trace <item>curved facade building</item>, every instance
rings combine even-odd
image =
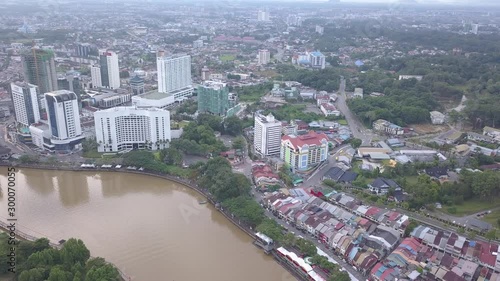
[[[85,138],[82,133],[79,112],[78,98],[75,93],[67,90],[58,90],[60,91],[49,92],[44,94],[48,120],[48,132],[41,129],[39,133],[32,135],[34,143],[46,149],[53,150],[73,150]]]

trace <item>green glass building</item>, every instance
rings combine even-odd
[[[203,83],[205,84],[199,86],[197,90],[198,102],[198,113],[209,113],[215,115],[222,116],[226,116],[229,109],[236,105],[236,98],[234,94],[229,93],[229,90],[225,83],[211,81],[207,81]]]

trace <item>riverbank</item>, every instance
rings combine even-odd
[[[34,164],[18,164],[13,165],[19,169],[27,168],[26,169],[54,171],[65,171],[80,172],[80,171],[93,174],[104,174],[105,172],[109,172],[107,176],[108,180],[113,178],[116,176],[121,177],[120,175],[112,172],[118,172],[130,174],[146,175],[165,180],[174,183],[178,183],[178,184],[191,189],[195,191],[202,196],[220,212],[221,212],[223,216],[235,225],[241,230],[253,239],[255,239],[255,230],[241,221],[230,212],[221,207],[208,190],[204,189],[193,181],[184,178],[148,171],[128,170],[124,168],[120,169],[99,169],[101,168],[92,169],[69,166],[33,165]],[[297,276],[293,270],[293,269],[283,266],[283,264],[279,263],[291,274],[295,276],[297,280],[304,280],[302,276]],[[7,163],[0,163],[0,166],[11,166]],[[76,177],[80,177],[79,175],[75,175]],[[160,184],[161,187],[164,184]]]

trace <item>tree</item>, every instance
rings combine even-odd
[[[65,242],[63,247],[60,252],[62,261],[65,265],[70,266],[78,262],[82,264],[86,263],[90,256],[90,252],[87,248],[82,240],[72,238]]]
[[[260,205],[256,201],[249,197],[240,196],[235,198],[229,199],[223,202],[222,206],[228,210],[242,221],[249,224],[254,227],[260,224],[264,218],[264,211]]]
[[[40,161],[40,159],[38,155],[33,155],[25,154],[19,157],[20,164],[21,163],[26,164],[30,164],[39,163]]]
[[[283,237],[281,241],[280,242],[283,246],[288,247],[294,247],[296,244],[297,238],[294,234],[290,233],[286,233]]]
[[[234,136],[238,135],[242,133],[243,125],[243,123],[241,119],[240,119],[236,116],[230,116],[232,117],[227,117],[224,121],[224,129],[227,134]]]
[[[149,151],[140,150],[138,151],[133,151],[126,153],[123,157],[123,165],[129,166],[133,166],[142,167],[147,170],[163,172],[166,170],[166,164],[156,160],[154,154]]]
[[[410,222],[408,226],[406,227],[404,235],[405,237],[409,237],[412,231],[419,225],[418,222],[412,219],[410,219]]]
[[[45,280],[46,276],[46,269],[42,268],[35,268],[27,270],[21,272],[18,278],[19,281],[36,281]]]
[[[183,158],[182,153],[178,150],[172,147],[164,149],[163,148],[160,152],[160,157],[165,164],[170,165],[176,165],[180,166],[183,162]]]
[[[496,238],[496,229],[492,229],[485,234],[485,238],[489,240],[487,241],[495,240]]]
[[[65,271],[63,267],[59,265],[58,266],[52,267],[52,269],[50,270],[49,279],[48,277],[47,281],[66,281],[74,279],[72,277],[72,276],[71,272]]]
[[[329,271],[327,272],[332,272],[336,270],[337,270],[337,266],[335,264],[330,262],[327,257],[316,254],[310,259],[311,263],[315,264],[322,268],[323,269]]]
[[[85,138],[82,142],[82,149],[84,153],[90,152],[92,151],[96,151],[99,145],[96,140],[96,139],[91,137],[89,138]]]
[[[362,143],[362,140],[360,139],[354,138],[349,141],[349,142],[354,149],[356,149],[360,147]]]
[[[82,274],[80,272],[77,272],[74,274],[73,281],[84,281]]]
[[[120,280],[120,276],[116,268],[109,264],[99,267],[93,267],[87,272],[85,280],[88,281],[100,281],[104,280],[109,281],[116,281]]]
[[[330,276],[328,280],[331,281],[350,281],[351,279],[349,275],[346,271],[342,271],[338,270],[340,271],[335,272],[332,274]]]
[[[88,271],[94,267],[101,267],[107,264],[107,263],[104,258],[100,257],[96,257],[98,258],[93,258],[89,259],[85,266],[87,272]]]
[[[221,117],[209,114],[199,114],[197,118],[197,124],[201,126],[206,126],[210,127],[213,131],[222,131],[223,128],[222,119]]]
[[[273,220],[268,218],[265,218],[256,228],[257,231],[262,233],[269,237],[275,241],[281,241],[283,235],[281,226]]]
[[[60,263],[60,254],[57,250],[50,248],[49,249],[45,249],[42,251],[35,252],[29,256],[29,257],[26,263],[30,268],[37,268],[50,267],[56,264]]]
[[[245,144],[245,139],[243,137],[239,136],[237,137],[233,140],[232,147],[234,149],[243,149]]]
[[[296,244],[300,251],[307,256],[311,256],[311,257],[317,254],[317,249],[315,245],[310,241],[300,238],[299,237]]]

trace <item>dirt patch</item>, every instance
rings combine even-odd
[[[416,133],[421,134],[428,134],[444,132],[450,129],[449,128],[447,125],[441,125],[423,124],[417,124],[409,126],[414,129]]]

